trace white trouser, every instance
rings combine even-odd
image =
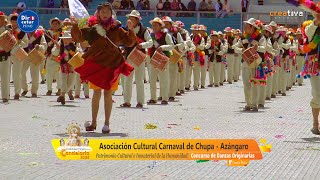
[[[219,83],[222,83],[223,81],[221,77],[221,73],[222,75],[221,71],[223,70],[224,64],[221,63],[223,62],[216,62],[216,59],[214,62],[214,85],[219,86]]]
[[[23,60],[22,73],[22,87],[23,91],[28,91],[27,79],[26,75],[27,71],[29,68],[30,66],[31,82],[32,80],[31,93],[36,95],[39,87],[39,65],[35,65],[32,63],[26,60],[24,62]]]
[[[303,70],[303,66],[305,61],[305,56],[296,56],[297,66],[297,70],[298,68],[297,73],[297,74],[301,72]],[[298,84],[302,84],[303,83],[303,79],[305,78],[301,77],[299,78],[298,79]]]
[[[145,104],[144,91],[144,82],[145,66],[145,62],[144,62],[138,67],[134,66],[134,70],[129,76],[125,77],[124,78],[124,92],[123,90],[124,102],[127,103],[131,103],[132,94],[133,78],[134,76],[135,78],[136,89],[137,97],[137,103]],[[130,60],[129,63],[131,64]]]
[[[280,67],[275,65],[274,68],[275,72],[273,74],[272,90],[272,95],[276,95],[278,93],[279,89],[279,77],[280,71],[279,73]]]
[[[151,69],[150,60],[150,56],[147,56],[146,59],[146,61],[147,73],[144,74],[148,74],[148,82],[150,82]]]
[[[187,59],[186,57],[182,57],[183,63],[183,68],[182,72],[178,72],[178,81],[177,79],[178,90],[185,90],[185,86],[186,72],[187,62],[188,64]]]
[[[157,99],[157,78],[159,74],[160,86],[160,97],[162,97],[162,100],[167,101],[168,101],[169,89],[169,74],[168,63],[170,63],[169,61],[166,65],[166,66],[165,70],[161,71],[151,66],[151,75],[150,86],[151,100],[152,100],[156,101]]]
[[[289,75],[289,73],[287,73],[287,72],[284,67],[285,67],[285,63],[287,62],[282,59],[280,63],[281,63],[280,74],[279,73],[280,77],[280,89],[281,93],[286,93],[286,89]]]
[[[201,66],[201,86],[205,87],[206,77],[207,70],[208,64],[208,57],[209,56],[205,55],[205,62],[203,66]]]
[[[76,95],[80,96],[81,86],[81,84],[83,84],[84,94],[85,96],[89,96],[89,87],[88,83],[81,83],[81,81],[80,74],[76,73],[75,76],[75,95]]]
[[[191,84],[191,80],[193,67],[189,64],[188,59],[186,63],[185,74],[185,86],[186,88],[190,88]]]
[[[46,61],[43,61],[39,66],[39,70],[41,77],[41,81],[44,81],[45,79],[45,74],[43,73],[44,67],[46,63]]]
[[[258,90],[258,97],[257,104],[265,105],[266,91],[267,86],[261,85],[256,85]]]
[[[320,76],[314,76],[312,75],[310,79],[312,90],[312,99],[310,103],[311,107],[314,108],[320,108]]]
[[[222,63],[221,64],[221,69],[220,74],[221,72],[220,79],[220,83],[223,83],[226,79],[226,64]]]
[[[122,89],[122,94],[125,88],[125,75],[121,74],[120,75],[118,79],[120,78],[120,82]]]
[[[8,60],[4,60],[6,61],[0,61],[0,72],[1,88],[1,95],[3,99],[9,99],[10,85],[10,66],[11,62]]]
[[[58,70],[60,66],[60,64],[55,61],[50,59],[49,57],[46,62],[46,71],[47,89],[48,91],[52,91],[52,84],[54,79],[58,80],[57,81],[57,89],[61,89],[60,83],[61,84],[60,80],[60,76],[56,76],[57,73],[59,73],[59,70]]]
[[[209,75],[209,84],[212,85],[214,84],[214,79],[215,75],[214,77],[215,73],[215,63],[210,61],[208,62],[209,64],[209,69],[208,67]]]
[[[175,63],[174,64],[170,62],[168,62],[169,66],[169,97],[175,97],[177,90],[177,79],[178,65],[179,64]]]
[[[13,81],[13,74],[12,70],[13,66],[12,62],[10,62],[9,75],[9,81],[10,83],[12,79]]]
[[[251,84],[250,80],[253,76],[254,78],[255,70],[254,68],[249,68],[248,65],[243,63],[242,66],[242,77],[244,86],[244,90],[246,105],[249,107],[257,107],[258,103],[257,105],[258,90],[258,86],[255,86],[252,82]]]
[[[19,61],[18,59],[13,56],[9,56],[9,59],[7,59],[11,62],[13,62],[12,69],[12,76],[14,85],[14,89],[15,95],[19,95],[21,92],[22,78],[21,73],[22,71],[23,61]]]
[[[271,98],[271,96],[273,88],[273,79],[274,75],[270,76],[268,74],[267,79],[266,95],[265,98]]]
[[[290,58],[288,62],[289,62],[287,65],[289,69],[289,72],[287,72],[288,76],[287,74],[288,77],[287,78],[287,83],[286,87],[292,87],[292,79],[291,79],[293,71],[293,67],[292,62],[293,60]]]
[[[234,57],[234,69],[233,80],[234,80],[238,81],[240,76],[240,72],[241,60],[241,55],[237,54],[235,54]]]
[[[201,71],[200,73],[201,66],[200,68],[200,63],[199,61],[195,61],[194,64],[193,73],[194,79],[193,86],[194,88],[198,88],[199,86],[200,75]]]
[[[226,59],[228,67],[227,66],[227,71],[228,75],[227,80],[228,82],[232,82],[234,77],[233,78],[234,74],[234,67],[235,61],[234,54],[226,54]]]
[[[63,93],[67,93],[73,88],[75,84],[75,79],[76,75],[75,71],[74,73],[64,73],[60,72],[61,88],[61,92]]]

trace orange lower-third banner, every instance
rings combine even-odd
[[[53,147],[58,158],[62,160],[229,160],[227,165],[232,165],[232,162],[240,162],[238,161],[248,162],[251,160],[259,160],[263,158],[257,141],[250,139],[89,139],[56,139],[52,140]]]

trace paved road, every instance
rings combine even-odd
[[[250,162],[249,167],[227,167],[225,161],[198,163],[194,161],[60,161],[55,155],[51,145],[51,139],[65,137],[66,128],[69,123],[76,122],[82,125],[86,120],[90,120],[90,100],[80,99],[73,102],[67,102],[67,106],[61,106],[56,102],[56,97],[39,96],[37,99],[23,98],[19,101],[12,101],[8,104],[0,104],[0,179],[120,179],[233,179],[318,179],[320,172],[320,138],[311,134],[312,119],[309,105],[310,97],[310,84],[307,80],[302,88],[295,86],[286,96],[267,102],[265,109],[255,113],[245,113],[241,111],[244,105],[244,99],[242,81],[238,83],[217,88],[209,88],[196,92],[192,91],[181,97],[177,97],[177,101],[166,106],[155,105],[146,107],[142,110],[133,108],[129,109],[118,108],[122,101],[121,88],[114,97],[115,102],[111,122],[112,133],[107,137],[100,133],[103,123],[103,113],[99,114],[99,122],[96,133],[83,133],[84,137],[105,138],[253,138],[257,140],[264,138],[273,145],[272,153],[264,154],[263,160]],[[154,123],[158,125],[158,129],[150,130],[143,129],[145,123]],[[46,86],[41,84],[39,95],[45,94]],[[145,86],[147,94],[146,100],[149,99],[149,85]],[[168,129],[168,124],[182,124]],[[199,126],[201,130],[194,130],[194,126]]]

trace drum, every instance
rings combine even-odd
[[[170,61],[172,64],[176,64],[181,57],[182,56],[180,52],[178,50],[174,49],[173,50],[172,52],[174,53],[170,56]]]
[[[144,62],[146,58],[146,54],[136,48],[134,48],[130,53],[127,58],[130,61],[136,66],[139,67],[142,63],[143,62]]]
[[[13,49],[13,48],[17,42],[17,41],[13,35],[13,34],[8,31],[4,31],[0,36],[0,46],[4,51],[8,52]]]
[[[162,54],[157,51],[156,50],[152,57],[150,63],[152,66],[153,64],[153,67],[161,71],[163,71],[164,70],[166,65],[169,60],[169,58],[163,54]]]
[[[242,53],[242,59],[251,67],[253,67],[257,65],[256,61],[259,57],[259,55],[253,47],[251,47],[247,49]]]
[[[15,58],[19,60],[19,61],[23,61],[23,60],[27,59],[28,55],[23,48],[22,49],[20,45],[15,46],[11,51],[11,54],[15,56]]]
[[[38,65],[42,63],[42,60],[43,62],[46,58],[45,55],[38,50],[37,49],[33,49],[29,54],[27,60],[28,58],[28,62],[29,61],[35,65]]]
[[[83,65],[84,63],[84,59],[82,57],[82,53],[78,52],[67,62],[75,69]]]

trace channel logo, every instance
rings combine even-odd
[[[40,24],[39,23],[39,16],[34,12],[30,10],[26,10],[19,14],[19,16],[17,22],[19,27],[22,31],[26,33],[30,33],[36,31],[38,28]]]

